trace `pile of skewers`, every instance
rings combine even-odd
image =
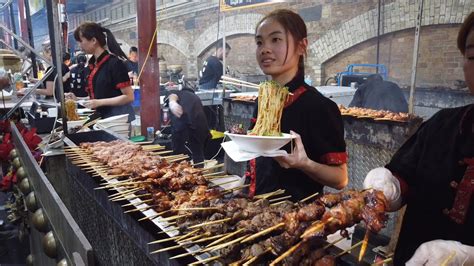
[[[337,257],[343,255],[331,256],[326,253],[330,247],[348,236],[346,229],[364,220],[368,231],[379,232],[386,222],[386,200],[381,192],[374,190],[357,191],[351,190],[333,194],[314,195],[295,203],[289,201],[283,190],[256,196],[252,199],[239,195],[232,197],[230,192],[243,188],[224,190],[210,181],[225,177],[222,172],[210,173],[213,168],[197,168],[185,160],[186,156],[163,156],[163,152],[152,152],[163,148],[156,146],[140,146],[120,141],[106,142],[84,143],[79,147],[67,149],[67,153],[73,162],[107,181],[96,189],[111,189],[118,191],[109,197],[114,201],[127,200],[131,202],[123,205],[137,207],[126,212],[153,210],[154,215],[148,215],[140,220],[157,220],[167,225],[163,232],[173,236],[148,243],[151,245],[174,241],[174,245],[153,251],[152,254],[199,245],[197,250],[172,257],[174,259],[196,254],[213,254],[199,264],[218,260],[226,264],[248,264],[271,260],[271,265],[333,265]],[[325,240],[327,236],[341,229],[341,239],[328,244]],[[362,245],[361,256],[365,253],[368,241],[368,233],[364,240],[350,248]]]

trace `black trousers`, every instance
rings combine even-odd
[[[183,130],[172,133],[172,145],[174,154],[188,154],[193,160],[193,164],[199,163],[204,161],[204,151],[205,145],[207,141],[207,137],[203,137],[188,129]],[[195,167],[203,167],[203,165],[201,164]]]

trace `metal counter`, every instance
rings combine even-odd
[[[36,201],[36,207],[29,209],[30,239],[30,249],[33,259],[34,265],[56,265],[60,260],[65,259],[69,265],[94,265],[92,246],[86,238],[65,204],[41,169],[29,150],[16,126],[11,123],[13,141],[23,168],[26,173],[26,177],[22,178],[19,184],[20,189],[25,196],[34,193],[34,197]],[[45,245],[43,244],[45,235],[48,231],[53,233],[56,244],[56,249],[54,249],[55,256],[47,256],[44,251]],[[44,229],[38,228],[32,221],[33,212],[40,208],[47,219]]]

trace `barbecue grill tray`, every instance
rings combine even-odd
[[[78,146],[84,142],[89,142],[104,141],[108,142],[119,139],[117,136],[103,130],[98,130],[96,131],[82,132],[73,134],[69,134],[65,140],[65,143],[69,146]],[[336,264],[341,266],[358,265],[371,265],[363,261],[358,262],[356,257],[350,253],[348,253],[336,259]],[[156,228],[157,226],[161,232],[167,226],[166,222],[157,221],[157,219],[145,223],[141,225],[152,232],[156,232]],[[150,217],[157,213],[153,210],[149,210],[145,211],[141,211],[129,214],[137,219],[137,220],[145,216]],[[195,245],[188,248],[176,249],[172,254],[178,254],[186,252],[196,252],[201,246]],[[339,247],[333,246],[327,249],[329,254],[336,255],[343,251]],[[137,208],[147,206],[139,199],[132,199],[127,202],[134,203]],[[213,254],[205,253],[201,255],[193,255],[198,260],[202,260],[219,254]],[[160,238],[172,237],[178,234],[175,232],[169,232],[164,235],[162,234]],[[87,175],[92,179],[96,180],[98,185],[99,178],[95,178],[84,172]],[[359,248],[352,250],[352,254],[358,254]],[[170,241],[168,246],[175,245],[174,241]],[[215,265],[223,265],[218,262],[212,264]],[[323,241],[323,243],[328,243]]]

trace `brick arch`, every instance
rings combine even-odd
[[[184,55],[189,55],[190,53],[189,41],[184,37],[175,32],[170,31],[166,30],[159,30],[157,36],[157,43],[160,44],[166,44],[171,46],[175,48],[179,51]]]
[[[338,27],[328,31],[309,47],[312,56],[311,61],[312,69],[317,81],[321,82],[321,74],[322,64],[342,52],[356,45],[376,37],[377,33],[377,8],[364,13],[345,22]],[[445,24],[455,24],[462,23],[463,19],[474,9],[474,1],[456,0],[433,0],[424,5],[423,13],[422,26]],[[384,6],[385,14],[383,15],[384,23],[383,21],[384,28],[380,30],[385,34],[391,33],[407,29],[414,28],[418,13],[418,4],[409,0],[398,0]],[[435,7],[445,7],[445,12],[434,12]]]
[[[258,22],[263,16],[262,14],[255,14],[247,13],[245,14],[241,14],[230,16],[225,18],[226,29],[225,36],[229,36],[243,34],[255,34],[255,27]],[[218,31],[218,24],[217,22],[207,28],[194,43],[194,47],[195,55],[199,56],[207,49],[219,39],[223,37],[223,24],[221,21],[219,24],[219,36],[216,36]]]

